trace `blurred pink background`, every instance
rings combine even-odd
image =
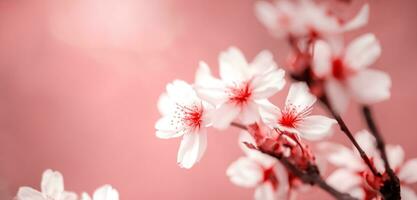
[[[79,193],[83,191],[90,192],[108,182],[119,190],[122,199],[253,199],[253,190],[240,188],[231,184],[225,174],[228,165],[242,155],[237,143],[238,130],[232,128],[225,132],[210,131],[207,153],[200,163],[190,170],[180,169],[175,162],[179,140],[159,140],[154,135],[154,123],[159,117],[156,107],[157,98],[164,89],[166,83],[177,78],[193,82],[193,74],[199,60],[206,60],[213,68],[217,68],[217,54],[231,45],[239,46],[250,59],[263,49],[268,49],[273,51],[279,63],[283,64],[288,51],[285,41],[272,38],[254,16],[253,0],[216,0],[204,1],[182,0],[38,0],[34,1],[4,0],[0,2],[0,199],[10,199],[16,192],[19,186],[26,185],[38,188],[43,170],[50,168],[61,171],[64,175],[67,189]],[[368,27],[349,34],[349,38],[370,31],[378,35],[383,47],[383,53],[375,67],[389,72],[393,80],[392,99],[374,106],[377,120],[387,141],[394,144],[402,144],[406,151],[407,158],[417,157],[417,125],[416,121],[417,101],[417,26],[417,0],[383,1],[373,0],[371,4],[371,19]],[[344,116],[354,132],[365,126],[353,105],[351,110]],[[352,5],[336,5],[335,10],[348,10],[346,16],[351,16],[362,5],[362,1],[353,0]],[[330,199],[328,195],[318,189],[307,198]],[[331,140],[347,143],[346,138],[338,131]],[[285,91],[275,98],[275,104],[281,105],[285,95]]]

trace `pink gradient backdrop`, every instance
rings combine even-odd
[[[252,199],[253,190],[235,187],[224,174],[227,166],[242,154],[237,145],[238,130],[232,129],[222,133],[212,130],[209,135],[208,151],[202,161],[191,170],[180,169],[175,162],[179,140],[160,140],[155,137],[153,125],[159,116],[156,107],[156,102],[166,83],[177,78],[192,81],[198,61],[202,59],[216,67],[217,53],[231,45],[239,46],[250,58],[263,49],[272,50],[281,64],[288,50],[284,41],[273,39],[257,21],[253,13],[254,0],[216,0],[204,1],[182,0],[74,0],[58,1],[54,0],[12,1],[2,0],[0,4],[0,199],[10,199],[21,185],[39,187],[41,172],[48,167],[58,170],[64,174],[67,189],[79,192],[86,191],[91,192],[100,185],[109,183],[118,189],[123,199]],[[389,72],[393,78],[392,99],[375,106],[377,119],[386,139],[392,143],[404,145],[407,158],[416,157],[417,65],[417,0],[387,1],[371,1],[371,15],[370,24],[366,29],[350,33],[349,37],[368,31],[376,33],[383,45],[383,54],[376,67]],[[344,117],[355,132],[364,126],[354,106]],[[351,6],[338,5],[336,9],[356,9],[363,3],[355,1]],[[309,194],[309,199],[314,197],[328,199],[328,195],[318,190],[313,194]],[[332,139],[343,142],[347,139],[338,132]],[[279,94],[275,100],[278,105],[283,101],[284,94]]]

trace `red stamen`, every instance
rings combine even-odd
[[[296,111],[298,110],[292,105],[288,105],[285,109],[281,111],[281,117],[278,121],[279,124],[283,126],[291,128],[295,128],[297,125],[297,123],[310,114],[312,109],[311,107],[307,107],[300,111]]]
[[[230,95],[229,100],[237,105],[241,105],[239,106],[246,104],[252,94],[249,83],[245,83],[240,87],[234,87],[230,88]]]
[[[188,130],[195,130],[200,128],[202,124],[202,120],[203,112],[202,105],[196,105],[196,104],[189,106],[185,106],[177,104],[177,106],[174,117],[171,121],[171,125],[176,127],[174,128],[179,132],[184,132]]]

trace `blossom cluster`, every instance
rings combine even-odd
[[[332,186],[331,194],[337,199],[397,199],[402,198],[408,200],[417,199],[417,195],[408,186],[417,181],[417,158],[404,162],[404,150],[398,145],[382,146],[379,134],[370,126],[371,132],[363,130],[353,136],[341,116],[347,109],[351,100],[367,109],[371,105],[389,99],[390,95],[391,80],[388,74],[382,71],[370,68],[381,54],[381,46],[375,35],[371,33],[362,34],[345,46],[344,33],[366,26],[369,16],[369,5],[364,5],[353,19],[346,20],[339,17],[323,4],[310,0],[278,0],[271,2],[260,0],[255,4],[255,13],[262,24],[277,38],[287,39],[292,47],[286,72],[277,65],[270,51],[263,50],[250,61],[237,47],[230,47],[218,55],[218,76],[212,73],[212,69],[204,62],[200,61],[193,84],[180,80],[175,80],[166,86],[166,90],[159,99],[158,108],[162,116],[155,124],[157,138],[165,139],[182,137],[177,157],[177,161],[180,167],[189,169],[201,160],[207,148],[207,131],[211,128],[222,130],[232,127],[243,129],[238,142],[245,155],[231,164],[226,173],[232,183],[245,188],[256,188],[254,198],[258,200],[295,199],[297,194],[305,192],[313,185],[326,185],[325,190]],[[333,133],[337,124],[355,146],[352,150],[343,146],[326,141]],[[271,102],[271,97],[283,90],[286,84],[286,73],[296,82],[289,84],[288,95],[281,108]],[[317,100],[329,111],[331,117],[313,114],[313,109]],[[322,179],[324,166],[329,163],[338,168],[326,180]],[[318,151],[314,153],[306,141],[315,146]],[[324,161],[316,157],[325,157]]]
[[[30,187],[25,187],[27,186],[20,187],[15,198],[17,200],[79,200],[119,200],[119,192],[110,185],[104,185],[95,190],[93,194],[92,199],[88,194],[84,192],[81,194],[81,198],[78,198],[78,196],[75,192],[66,191],[64,187],[64,182],[62,174],[60,172],[49,169],[43,172],[41,184],[41,190],[39,191]]]

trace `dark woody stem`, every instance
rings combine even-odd
[[[362,159],[366,164],[374,175],[377,176],[381,176],[381,174],[377,171],[369,158],[362,148],[357,142],[353,135],[340,115],[334,110],[330,104],[326,95],[322,95],[321,99],[320,100],[330,113],[335,119],[339,125],[341,131],[345,133],[345,134],[349,139],[358,151]]]
[[[384,195],[385,199],[399,199],[400,195],[400,181],[391,167],[389,162],[388,159],[385,146],[385,142],[379,130],[376,125],[375,121],[372,114],[371,108],[368,106],[363,106],[362,108],[362,112],[365,119],[367,125],[371,133],[375,138],[376,140],[376,144],[379,151],[384,162],[384,164],[386,171],[389,176],[390,179],[384,184],[386,186],[381,189],[386,189],[380,192]]]
[[[290,172],[297,177],[306,184],[316,185],[331,195],[338,200],[358,200],[346,193],[342,193],[326,183],[326,182],[321,176],[317,166],[313,164],[309,164],[306,170],[302,170],[285,157],[276,154],[263,149],[258,149],[258,150],[275,158],[281,162],[288,170]],[[236,127],[240,129],[247,130],[247,127],[241,124],[233,122],[231,125]]]
[[[325,93],[323,94],[322,94],[318,97],[320,101],[338,123],[341,130],[349,139],[358,151],[361,157],[374,175],[380,177],[381,175],[382,174],[378,173],[374,166],[367,155],[357,142],[353,136],[352,132],[351,132],[342,118],[333,108],[330,103]],[[307,66],[305,70],[302,74],[298,75],[292,74],[291,78],[297,81],[303,81],[310,87],[312,87],[316,83],[314,79],[312,77],[311,67]]]
[[[397,200],[401,199],[400,190],[400,182],[398,178],[390,166],[388,160],[385,148],[385,143],[382,136],[377,128],[372,116],[371,110],[368,106],[363,106],[362,111],[369,129],[376,139],[377,147],[381,154],[382,159],[383,159],[386,171],[389,176],[389,180],[386,180],[380,191],[383,196],[385,200]],[[361,157],[375,176],[383,177],[382,175],[377,171],[367,155],[359,145],[355,139],[345,123],[339,114],[333,109],[328,100],[326,94],[322,94],[320,98],[321,101],[329,111],[338,123],[340,128],[345,134],[353,144],[359,152]],[[306,83],[311,87],[317,85],[315,84],[321,85],[320,80],[315,80],[314,76],[311,70],[311,58],[307,58],[308,60],[306,63],[304,72],[300,74],[291,74],[292,78],[297,81],[302,81]],[[289,37],[288,41],[290,45],[296,53],[305,54],[314,54],[314,52],[301,52],[299,47],[297,43],[297,39],[293,37]],[[340,0],[349,3],[351,0]],[[309,44],[310,45],[314,45],[314,41]]]

